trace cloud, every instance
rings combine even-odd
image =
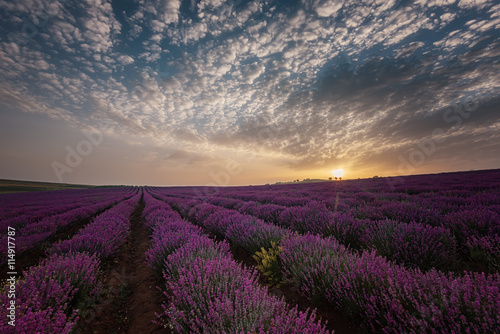
[[[485,142],[494,129],[487,126],[496,117],[486,105],[497,99],[500,83],[498,63],[500,18],[492,2],[470,1],[420,1],[413,3],[390,1],[302,1],[292,5],[254,1],[238,3],[215,0],[195,2],[185,6],[179,1],[144,0],[133,8],[109,1],[55,1],[48,5],[26,0],[0,4],[9,19],[2,26],[3,37],[14,25],[22,34],[23,15],[28,15],[39,32],[23,43],[0,38],[0,78],[3,84],[0,100],[26,112],[36,112],[80,127],[97,124],[104,118],[112,122],[110,131],[118,136],[149,139],[154,145],[174,148],[182,153],[168,155],[167,161],[210,161],[199,149],[230,151],[237,155],[246,149],[269,159],[280,157],[280,163],[299,169],[316,168],[349,159],[360,166],[376,156],[397,158],[397,152],[409,149],[437,126],[449,130],[449,124],[441,125],[443,111],[467,95],[483,105],[459,135]]]
[[[165,0],[167,1],[162,1],[158,4],[161,9],[159,15],[163,22],[167,24],[171,23],[175,23],[178,22],[179,12],[181,1],[179,0]],[[160,5],[162,4],[163,6]]]
[[[479,9],[484,8],[485,5],[489,2],[491,2],[488,0],[461,0],[458,2],[458,6],[462,8],[467,9],[473,8],[475,7]]]
[[[337,12],[341,9],[343,5],[342,1],[336,0],[326,0],[328,1],[324,1],[315,8],[316,13],[321,17],[332,17],[336,16]]]
[[[129,65],[133,63],[134,63],[134,59],[131,57],[127,55],[119,55],[118,57],[118,61],[123,65]]]

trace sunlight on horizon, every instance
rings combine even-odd
[[[344,173],[344,170],[341,168],[337,169],[332,171],[332,172],[334,176],[334,177],[338,178],[342,178]]]

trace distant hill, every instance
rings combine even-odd
[[[332,180],[324,179],[311,179],[307,178],[309,179],[305,179],[298,181],[292,181],[276,182],[275,185],[284,184],[288,184],[307,183],[324,182],[330,181]]]
[[[56,190],[69,189],[80,189],[93,188],[94,186],[85,185],[81,185],[61,183],[38,182],[32,181],[24,181],[16,180],[0,179],[0,193],[12,193],[21,192],[44,191]]]

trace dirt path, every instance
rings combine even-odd
[[[162,313],[161,303],[162,299],[161,294],[156,287],[161,286],[162,280],[147,265],[145,261],[145,253],[150,245],[148,232],[143,223],[142,213],[144,208],[144,202],[142,198],[131,217],[131,231],[128,239],[109,266],[104,282],[108,292],[98,305],[97,312],[92,312],[79,322],[83,328],[80,333],[101,333],[105,334],[118,333],[170,333],[170,331],[151,322],[156,319],[155,312]]]

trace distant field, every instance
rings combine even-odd
[[[81,185],[67,184],[56,183],[38,182],[26,181],[10,180],[0,179],[0,193],[12,193],[25,192],[42,191],[46,191],[68,189],[81,189],[92,188],[92,186]]]
[[[0,318],[15,317],[16,333],[56,333],[60,332],[109,333],[116,329],[123,333],[198,333],[207,331],[231,333],[350,334],[375,333],[500,333],[500,169],[385,178],[238,187],[154,187],[120,186],[0,195],[0,281],[10,281],[0,293],[2,305],[16,305],[0,308]],[[0,333],[13,333],[11,323],[0,322]],[[39,188],[85,187],[42,183]],[[33,183],[25,182],[24,186],[33,188]]]

